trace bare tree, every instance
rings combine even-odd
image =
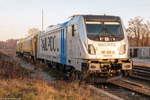
[[[148,46],[149,44],[148,40],[149,42],[150,33],[150,24],[148,24],[150,22],[148,22],[145,24],[143,24],[142,30],[143,28],[142,33],[142,44],[140,45],[144,46]]]
[[[37,34],[41,31],[37,28],[32,28],[28,30],[28,34],[33,35],[33,34]]]
[[[149,44],[148,43],[150,35],[150,23],[148,21],[146,22],[142,19],[144,18],[139,17],[135,17],[135,18],[130,20],[129,23],[127,30],[129,39],[130,44],[131,43],[135,45],[133,46],[148,46]]]

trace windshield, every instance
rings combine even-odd
[[[124,37],[123,31],[121,26],[119,22],[86,22],[87,35],[89,39],[97,41],[118,41],[123,39]]]

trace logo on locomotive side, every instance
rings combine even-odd
[[[54,35],[55,36],[46,37],[42,39],[41,40],[41,46],[43,51],[49,51],[47,50],[52,51],[56,51],[55,44],[55,40],[56,36]]]

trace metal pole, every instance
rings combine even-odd
[[[42,30],[43,32],[44,24],[44,12],[42,8]]]

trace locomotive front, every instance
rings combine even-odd
[[[107,16],[103,15],[105,16],[84,16],[85,30],[86,30],[87,38],[87,52],[86,58],[88,58],[88,59],[87,63],[83,63],[84,68],[87,69],[88,69],[88,71],[92,73],[95,72],[101,73],[102,76],[110,76],[117,75],[123,73],[125,74],[123,75],[129,74],[132,68],[132,64],[128,57],[128,41],[126,32],[120,18],[116,16]]]

